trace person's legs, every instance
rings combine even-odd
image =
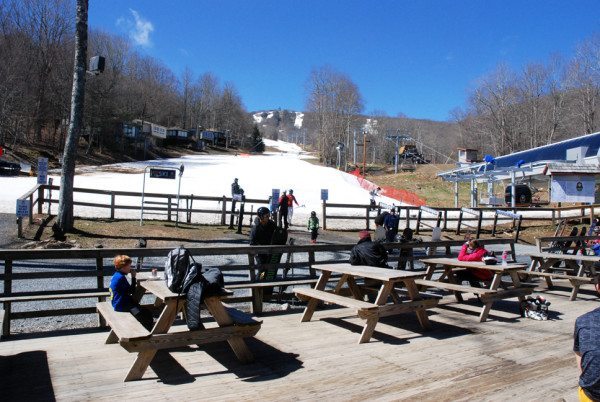
[[[288,212],[288,221],[290,226],[292,225],[293,211],[293,207],[289,207]]]
[[[282,214],[283,216],[284,227],[287,231],[288,227],[288,216],[287,212],[283,212]]]
[[[281,227],[282,227],[283,212],[279,211],[278,216],[278,226]]]

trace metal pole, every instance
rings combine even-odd
[[[513,208],[513,210],[516,206],[516,186],[515,182],[516,178],[516,173],[513,169],[513,171],[511,171],[511,208]]]
[[[459,202],[459,195],[458,191],[459,187],[458,185],[458,181],[455,181],[454,184],[454,204],[455,208],[458,208]]]
[[[143,224],[143,215],[144,201],[145,187],[145,183],[146,171],[148,167],[145,167],[143,177],[143,183],[142,194],[141,207],[140,226],[144,225]]]
[[[354,130],[353,133],[353,164],[356,166],[357,151],[356,130]]]
[[[363,178],[367,177],[366,176],[366,135],[367,137],[366,132],[363,132]]]
[[[398,172],[398,168],[399,150],[399,136],[396,136],[396,140],[395,159],[395,174],[399,173]]]
[[[181,179],[183,172],[181,171],[179,175],[178,189],[177,194],[176,200],[177,204],[176,213],[176,227],[178,227],[179,217],[179,201],[180,195]]]

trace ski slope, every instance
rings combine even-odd
[[[369,204],[369,192],[360,187],[356,177],[332,168],[324,167],[307,162],[312,156],[303,152],[297,145],[279,141],[264,140],[267,146],[280,152],[267,152],[262,155],[196,155],[177,158],[78,168],[74,181],[74,187],[118,191],[142,191],[144,169],[148,166],[157,166],[177,168],[182,164],[185,168],[181,182],[181,194],[199,196],[231,196],[231,184],[236,176],[247,198],[267,199],[274,188],[282,190],[292,189],[301,207],[295,207],[293,221],[295,225],[305,225],[311,211],[321,214],[321,189],[329,189],[329,203]],[[36,185],[36,177],[0,177],[0,186],[10,190],[0,193],[0,213],[15,213],[17,199]],[[146,175],[146,193],[177,194],[178,180],[151,179]],[[89,217],[109,217],[109,209],[75,206],[75,215]],[[74,200],[79,201],[109,204],[111,196],[75,193]],[[331,220],[327,227],[352,227],[364,225],[364,221],[349,221]],[[206,214],[194,214],[193,221],[197,223],[217,223],[220,217]],[[115,217],[125,219],[140,219],[139,210],[117,210]],[[140,199],[132,197],[117,197],[117,205],[140,205]],[[216,202],[200,202],[195,200],[192,208],[220,209]],[[364,216],[364,209],[346,209],[331,212],[348,215]],[[400,204],[397,200],[382,196],[377,200],[388,204]],[[48,176],[54,178],[54,184],[60,184],[59,172],[51,171]],[[179,206],[186,208],[183,200]],[[261,205],[251,205],[254,210]],[[53,204],[54,214],[58,208]],[[52,198],[58,198],[55,191]]]

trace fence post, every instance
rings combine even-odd
[[[167,198],[167,218],[170,223],[171,220],[171,198],[169,195]]]
[[[554,225],[556,224],[555,211],[553,208],[552,213],[552,224]]]
[[[114,193],[115,192],[111,192],[111,202],[110,215],[110,219],[113,220],[114,220],[115,216],[115,209],[116,197]]]
[[[494,216],[493,226],[491,236],[494,237],[495,237],[496,231],[496,227],[498,219],[498,213],[496,212]]]
[[[222,199],[222,203],[221,220],[221,225],[225,225],[226,223],[226,204],[227,200],[225,195],[223,195]]]
[[[32,224],[33,222],[33,210],[32,212],[33,204],[33,195],[32,193],[29,197],[29,214],[28,218],[29,220],[29,224]]]
[[[421,212],[420,208],[417,216],[417,220],[415,234],[419,234],[419,231],[421,219],[422,211]]]
[[[462,221],[463,216],[463,212],[462,209],[459,213],[458,221],[457,224],[457,228],[455,233],[456,235],[460,235],[460,229]]]
[[[323,226],[323,230],[325,230],[327,229],[326,222],[326,200],[323,200],[322,205],[322,216]]]
[[[517,224],[515,236],[515,238],[514,240],[516,244],[518,241],[521,228],[522,219],[522,215],[520,215]]]
[[[20,216],[18,219],[17,217],[17,224],[18,234],[18,238],[23,238],[22,221],[23,220]]]
[[[590,206],[590,227],[593,223],[594,219],[594,206],[592,203]]]
[[[410,207],[406,207],[406,227],[410,228]]]
[[[41,184],[38,188],[38,197],[37,201],[38,209],[38,214],[42,214],[43,213],[42,210],[44,199],[43,190],[44,192],[44,186],[42,185]]]
[[[479,238],[481,233],[482,224],[483,216],[483,210],[480,209],[479,212],[478,223],[477,227],[476,238]]]
[[[442,218],[442,213],[441,210],[438,214],[438,217],[436,223],[436,227],[440,227],[441,222]]]
[[[97,284],[97,288],[100,293],[104,288],[103,264],[103,258],[96,258]],[[101,314],[97,314],[98,322],[98,327],[102,327],[106,326],[106,322]],[[102,302],[105,298],[101,296],[98,297],[98,302]]]
[[[370,219],[370,207],[367,207],[366,210],[366,230],[369,230],[370,226],[369,217]]]
[[[4,272],[5,276],[4,283],[4,295],[9,297],[12,293],[12,260],[5,260],[5,267]],[[4,316],[2,324],[2,337],[8,337],[10,334],[11,307],[11,302],[3,302]]]
[[[316,271],[313,267],[313,266],[315,263],[315,255],[314,251],[309,251],[309,274],[310,278],[316,278]]]

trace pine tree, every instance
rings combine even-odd
[[[253,151],[261,153],[265,151],[265,146],[260,132],[257,125],[255,124],[253,129],[252,138],[252,149]]]

